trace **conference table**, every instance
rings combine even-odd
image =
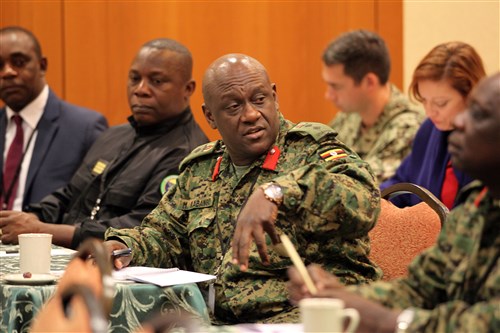
[[[113,305],[108,326],[108,332],[132,332],[151,316],[158,313],[165,313],[174,314],[186,311],[198,318],[202,323],[209,324],[208,310],[200,290],[196,283],[182,284],[163,288],[150,284],[137,283],[126,281],[116,281],[115,286]],[[13,284],[3,279],[10,273],[19,273],[19,258],[17,246],[0,245],[0,332],[28,332],[33,319],[46,301],[54,294],[57,284],[57,280],[46,284],[37,285],[19,284]],[[55,275],[61,275],[75,251],[59,247],[53,246],[52,250],[51,271]]]

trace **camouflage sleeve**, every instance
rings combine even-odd
[[[443,303],[431,310],[415,309],[415,317],[406,332],[413,333],[421,332],[425,333],[444,332],[464,333],[477,332],[498,332],[500,328],[500,296],[488,301],[480,302],[471,305],[463,301],[454,301]]]
[[[192,270],[191,262],[184,261],[190,258],[187,242],[185,226],[185,219],[184,212],[176,208],[172,203],[180,200],[181,192],[179,186],[173,186],[162,199],[158,205],[150,214],[146,216],[141,225],[132,229],[119,229],[109,228],[105,235],[105,239],[119,239],[127,244],[132,250],[132,264],[159,267],[177,267],[184,269]],[[179,177],[177,184],[182,180]]]
[[[330,136],[318,144],[315,140],[300,140],[295,145],[291,144],[286,154],[291,155],[295,150],[306,157],[307,163],[289,173],[274,179],[284,189],[284,202],[279,211],[291,216],[290,220],[301,221],[301,227],[312,232],[329,231],[333,230],[347,238],[356,238],[365,235],[373,226],[378,216],[380,203],[380,194],[368,164],[360,159],[352,150]],[[327,157],[330,152],[337,155]]]
[[[375,146],[364,159],[371,167],[377,180],[380,184],[394,175],[402,160],[410,153],[415,135],[419,127],[420,121],[419,115],[414,113],[404,113],[394,119],[386,127],[378,138]]]
[[[464,267],[453,268],[459,273],[451,276],[449,270],[454,266],[451,260],[450,250],[456,242],[460,242],[460,234],[457,238],[457,220],[468,215],[460,206],[450,214],[438,239],[437,244],[422,253],[410,264],[408,277],[394,280],[390,282],[376,282],[369,285],[347,287],[352,291],[392,308],[400,309],[411,308],[415,311],[415,316],[407,332],[496,332],[500,326],[500,297],[494,297],[472,304],[465,301],[460,297],[450,298],[449,284],[458,281],[448,281],[446,277],[461,276],[465,275]],[[460,289],[460,293],[466,292]]]

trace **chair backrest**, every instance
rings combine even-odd
[[[111,309],[114,292],[114,285],[111,275],[111,265],[110,258],[102,242],[94,239],[88,239],[79,247],[78,251],[68,265],[58,284],[55,294],[44,306],[36,316],[30,331],[35,332],[83,332],[102,333],[107,332],[108,326],[107,318]]]
[[[379,265],[384,273],[383,280],[389,280],[407,275],[407,267],[416,256],[424,250],[434,244],[448,213],[448,209],[430,192],[426,189],[417,185],[408,183],[400,183],[392,186],[382,191],[381,212],[376,225],[369,233],[371,244],[370,259]],[[403,193],[412,193],[419,196],[423,202],[411,207],[399,208],[392,204],[388,199]]]

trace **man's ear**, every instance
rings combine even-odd
[[[372,72],[368,72],[364,77],[362,80],[364,86],[365,86],[372,89],[376,87],[380,86],[380,82],[377,75],[376,74]]]
[[[205,102],[202,106],[203,113],[208,123],[212,129],[217,129],[217,126],[212,113],[206,105]]]
[[[279,111],[279,104],[277,92],[277,85],[274,83],[272,83],[273,96],[276,109]]]
[[[185,98],[189,99],[192,95],[194,92],[196,88],[196,83],[195,81],[191,79],[186,85],[185,88]]]
[[[42,57],[40,60],[40,69],[44,72],[46,72],[48,67],[48,61],[46,57]]]

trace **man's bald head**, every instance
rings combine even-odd
[[[209,66],[204,75],[202,85],[202,92],[206,104],[210,104],[210,101],[213,96],[213,87],[217,84],[226,79],[226,78],[239,70],[242,70],[260,73],[269,83],[271,83],[266,69],[259,61],[247,55],[234,53],[236,54],[227,54],[217,59]]]
[[[212,128],[219,131],[233,163],[240,166],[249,165],[272,147],[278,135],[280,123],[275,85],[271,83],[265,67],[254,58],[241,54],[229,54],[215,60],[209,67],[205,73],[202,86],[204,99],[204,103],[202,107],[205,117]]]

